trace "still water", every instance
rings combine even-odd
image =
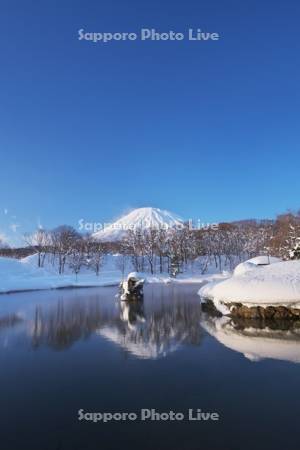
[[[116,297],[117,288],[104,288],[51,291],[2,295],[0,299],[0,346],[1,450],[33,450],[146,449],[171,450],[216,449],[292,449],[297,447],[300,412],[300,334],[296,327],[264,328],[250,324],[234,324],[227,319],[215,318],[202,313],[197,295],[198,285],[146,285],[144,303],[121,304]],[[153,408],[158,412],[182,412],[186,418],[181,421],[137,421],[98,423],[78,419],[78,410],[94,412],[133,412],[140,416],[140,410]],[[188,421],[188,409],[219,413],[219,421],[206,420]]]

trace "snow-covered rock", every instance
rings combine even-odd
[[[216,308],[223,314],[230,314],[231,303],[241,304],[248,307],[257,306],[267,307],[268,306],[283,306],[298,309],[300,308],[300,261],[287,261],[263,266],[257,266],[241,273],[235,274],[230,278],[222,282],[215,281],[207,284],[198,291],[202,301],[211,300]]]
[[[121,297],[120,295],[121,300],[141,300],[143,296],[143,287],[145,280],[144,278],[140,278],[137,273],[138,272],[132,272],[128,274],[127,279],[121,282],[120,287]]]
[[[145,207],[143,208],[139,208],[132,211],[128,214],[122,217],[115,222],[107,226],[103,229],[93,235],[95,239],[103,241],[111,242],[120,240],[125,237],[128,230],[151,229],[167,229],[182,226],[183,220],[178,216],[168,211],[150,207]]]

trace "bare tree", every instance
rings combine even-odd
[[[86,249],[84,240],[82,238],[78,238],[76,241],[75,238],[72,242],[72,248],[70,252],[69,260],[68,262],[69,266],[75,274],[76,276],[76,283],[78,279],[78,275],[81,269],[86,263]]]
[[[50,247],[52,242],[51,238],[51,234],[45,230],[38,228],[34,233],[30,234],[26,234],[24,235],[24,239],[27,245],[28,245],[35,248],[38,255],[38,267],[43,267],[44,265],[46,254]]]
[[[104,256],[104,248],[103,244],[99,241],[95,240],[91,237],[86,240],[88,247],[87,266],[93,270],[94,270],[97,276],[99,276],[101,265],[102,267]]]
[[[63,274],[64,272],[66,262],[67,258],[73,251],[76,246],[77,241],[82,237],[80,235],[72,226],[63,225],[53,230],[51,234],[52,238],[53,251],[58,257],[58,268],[59,274]]]

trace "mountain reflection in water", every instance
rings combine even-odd
[[[200,324],[201,310],[199,302],[191,301],[189,296],[184,295],[185,290],[174,295],[172,286],[157,286],[146,289],[144,301],[128,302],[120,301],[115,298],[115,290],[85,291],[85,295],[76,294],[73,299],[68,293],[57,293],[57,299],[47,303],[40,302],[36,304],[29,315],[25,311],[27,333],[30,337],[30,344],[34,350],[45,346],[57,350],[66,350],[78,341],[85,340],[94,335],[112,342],[129,353],[139,358],[154,358],[163,357],[179,348],[183,344],[199,345],[203,334]]]
[[[43,348],[58,351],[65,351],[79,343],[87,343],[91,341],[98,347],[112,345],[135,358],[150,359],[162,358],[184,346],[199,346],[206,332],[226,347],[239,353],[253,361],[257,361],[268,358],[285,361],[300,363],[300,323],[293,321],[279,321],[260,322],[213,317],[201,311],[201,306],[198,299],[195,286],[155,285],[148,285],[145,289],[144,301],[126,302],[115,298],[117,288],[71,290],[21,294],[2,297],[2,313],[0,317],[0,346],[7,348],[22,345],[37,351]]]
[[[214,318],[202,312],[196,285],[172,285],[145,285],[144,302],[128,303],[116,299],[117,287],[57,290],[14,294],[0,296],[0,330],[1,442],[1,449],[60,450],[138,449],[142,445],[145,450],[159,447],[165,450],[234,449],[252,450],[256,448],[268,450],[294,449],[300,410],[300,403],[297,395],[300,375],[300,365],[289,362],[300,362],[300,344],[298,324],[294,322],[235,322],[227,318]],[[95,424],[77,420],[78,412],[82,407],[85,411],[106,412],[138,412],[144,408],[153,408],[159,412],[174,411],[188,414],[188,409],[218,412],[221,421],[172,421],[168,422],[144,421],[100,423]]]

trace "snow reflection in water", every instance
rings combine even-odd
[[[214,317],[204,313],[201,319],[201,325],[207,332],[226,347],[243,354],[247,358],[252,361],[259,361],[267,358],[298,363],[300,362],[300,323],[293,321],[287,321],[260,323],[256,321],[244,320],[236,321],[227,317]]]

